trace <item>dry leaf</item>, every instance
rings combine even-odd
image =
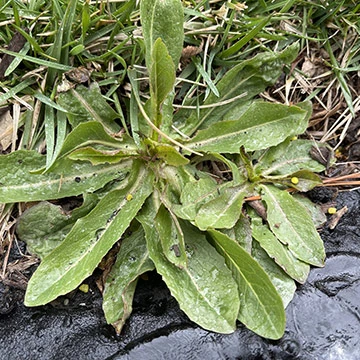
[[[0,115],[0,146],[2,150],[6,150],[11,144],[12,140],[13,122],[13,119],[11,115],[9,110],[6,111]]]

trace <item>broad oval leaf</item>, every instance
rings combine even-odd
[[[96,121],[90,121],[82,123],[77,126],[67,135],[60,152],[58,156],[62,157],[76,150],[84,147],[100,145],[106,147],[112,147],[126,152],[135,153],[137,148],[134,142],[130,137],[123,135],[119,138],[115,138],[107,133],[104,129],[103,125]]]
[[[319,228],[325,224],[327,220],[327,218],[325,214],[320,205],[314,203],[307,197],[303,195],[299,194],[295,194],[294,193],[293,198],[301,204],[308,212],[311,217],[314,224],[316,228]]]
[[[83,147],[85,148],[78,149],[69,154],[68,158],[72,160],[89,161],[92,165],[109,164],[113,164],[118,163],[126,158],[138,156],[138,151],[129,150],[123,149],[125,150],[102,150],[96,149],[92,147]]]
[[[205,230],[209,228],[225,228],[229,229],[233,227],[239,218],[241,213],[242,206],[244,198],[249,192],[249,186],[237,186],[235,187],[229,187],[219,190],[217,196],[201,206],[198,211],[195,218],[195,223],[200,230]]]
[[[150,71],[150,86],[152,99],[155,103],[157,109],[159,109],[161,105],[172,90],[175,82],[175,67],[166,47],[160,37],[155,42],[153,46],[152,59],[152,65]]]
[[[177,216],[183,219],[190,220],[195,220],[197,212],[201,205],[210,200],[216,197],[217,193],[218,187],[215,181],[209,177],[206,177],[194,182],[190,182],[185,185],[181,194],[180,200],[182,204],[181,205],[175,204],[172,207],[172,209]]]
[[[259,175],[266,176],[276,176],[281,175],[286,176],[291,174],[300,170],[308,170],[314,172],[320,172],[325,170],[325,166],[321,164],[310,156],[310,151],[315,142],[301,139],[297,140],[291,140],[287,139],[279,145],[267,149],[259,158],[257,163],[254,167],[254,171]],[[325,145],[319,144],[320,148]]]
[[[118,335],[132,311],[132,302],[138,278],[143,273],[154,270],[154,264],[150,259],[146,244],[144,230],[141,227],[129,236],[122,240],[120,249],[117,255],[116,261],[106,279],[103,295],[103,308],[107,322],[112,324],[115,328]]]
[[[60,245],[73,226],[77,219],[86,215],[96,204],[98,200],[98,196],[94,194],[85,194],[84,199],[84,203],[79,207],[70,212],[65,212],[62,207],[48,202],[41,202],[26,210],[18,219],[16,229],[17,235],[21,240],[26,242],[27,250],[31,253],[35,254],[41,259],[48,255],[53,249]]]
[[[162,246],[162,250],[167,259],[172,263],[182,269],[187,266],[187,258],[185,248],[184,236],[179,222],[175,215],[171,213],[164,205],[161,205],[155,218],[154,223]]]
[[[168,182],[170,190],[175,193],[176,198],[180,198],[182,192],[185,187],[196,182],[195,173],[197,176],[197,172],[193,166],[189,166],[185,165],[185,166],[176,167],[172,166],[166,166],[161,168],[161,174],[163,178]]]
[[[271,230],[282,243],[288,246],[289,250],[299,259],[309,264],[320,267],[324,265],[325,252],[323,243],[317,231],[307,210],[287,192],[270,185],[260,185],[263,193],[262,197],[266,204],[267,208],[267,219]]]
[[[306,130],[307,124],[307,113],[301,107],[261,102],[254,102],[237,120],[227,121],[223,121],[212,124],[209,128],[199,131],[194,138],[190,139],[186,145],[190,148],[197,151],[227,153],[239,153],[242,145],[248,151],[260,150],[280,143],[290,136],[302,133]]]
[[[45,304],[71,291],[92,273],[103,257],[123,234],[143,204],[147,197],[151,194],[153,185],[153,175],[143,166],[138,164],[138,170],[134,167],[132,177],[127,187],[120,190],[115,190],[107,194],[88,215],[78,220],[64,241],[42,261],[29,282],[25,297],[25,305],[30,306],[36,306]]]
[[[239,219],[236,223],[231,229],[221,229],[220,231],[226,235],[230,238],[234,240],[244,249],[250,254],[252,250],[252,234],[250,222],[247,216],[246,217],[242,212]]]
[[[176,167],[185,165],[189,163],[189,160],[179,153],[173,146],[166,144],[160,144],[156,146],[156,154],[157,158],[164,160],[165,163],[172,166],[176,166]]]
[[[321,185],[322,181],[320,177],[312,172],[308,170],[300,170],[285,177],[281,175],[279,176],[264,176],[264,179],[267,179],[273,183],[278,183],[295,189],[302,192],[306,192],[309,191],[315,187]]]
[[[269,256],[261,247],[255,239],[252,245],[252,256],[266,272],[278,293],[281,296],[285,309],[292,300],[296,290],[296,285],[295,281],[280,268]]]
[[[209,105],[224,102],[223,106],[213,106],[209,108],[201,109],[199,115],[194,111],[186,120],[184,125],[182,117],[185,111],[181,111],[175,115],[174,119],[177,127],[184,133],[190,136],[198,129],[205,129],[211,125],[227,118],[226,114],[232,111],[234,107],[239,107],[246,103],[255,96],[263,92],[266,88],[274,83],[280,75],[284,64],[292,62],[296,58],[298,51],[298,45],[296,44],[290,46],[281,53],[271,53],[259,54],[252,59],[244,60],[226,73],[216,85],[219,94],[218,98],[215,94],[211,93],[204,103],[204,105]],[[238,100],[227,103],[227,100],[239,97]]]
[[[179,151],[177,151],[175,147],[168,144],[163,144],[148,138],[144,140],[144,144],[148,145],[148,152],[153,156],[164,161],[168,165],[177,167],[189,164],[189,159],[185,158]]]
[[[131,168],[132,164],[132,160],[126,160],[120,163],[115,164],[94,166],[87,162],[73,161],[66,158],[59,159],[53,166],[51,172],[43,174],[31,173],[39,169],[44,167],[46,162],[45,157],[34,151],[27,151],[19,150],[8,155],[0,156],[0,203],[22,202],[47,200],[79,195],[88,192],[93,192],[101,188],[107,183],[113,180],[121,181],[125,179]],[[13,169],[17,169],[15,173]]]
[[[231,270],[234,278],[237,283],[241,304],[238,319],[248,328],[261,336],[272,339],[278,339],[282,337],[285,329],[285,314],[282,300],[268,276],[261,267],[238,243],[219,231],[215,230],[209,230],[208,232],[211,236],[217,249],[224,257],[228,266]]]
[[[144,227],[150,257],[154,262],[157,272],[162,275],[163,279],[182,309],[190,319],[205,329],[221,333],[232,333],[236,327],[236,320],[239,309],[239,300],[237,286],[229,270],[226,266],[224,260],[207,241],[204,235],[189,224],[181,224],[187,248],[188,267],[181,269],[169,262],[163,253],[159,237],[153,225],[152,216],[148,214],[154,211],[154,207],[150,206],[145,214],[138,218]]]
[[[120,116],[112,109],[103,96],[97,83],[92,83],[89,88],[79,84],[75,89],[59,94],[57,102],[68,111],[67,116],[72,127],[75,127],[82,122],[91,121],[95,120],[101,124],[110,132],[116,133],[120,131],[120,127],[114,120]]]
[[[27,244],[27,249],[30,253],[35,254],[41,259],[48,255],[54,248],[61,244],[73,225],[70,221],[70,215],[64,212],[61,207],[48,202],[41,202],[28,209],[22,214],[18,220],[16,229],[18,237]]]
[[[154,44],[158,38],[161,38],[169,53],[175,66],[177,66],[179,62],[183,46],[184,33],[183,30],[183,8],[180,0],[142,0],[140,3],[140,15],[146,50],[146,64],[148,69],[152,69],[152,57]]]
[[[310,270],[310,266],[302,261],[296,258],[289,249],[277,239],[267,226],[262,224],[262,219],[251,212],[252,224],[252,235],[266,252],[287,274],[300,283],[304,283],[308,276]]]

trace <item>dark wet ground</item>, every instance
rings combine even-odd
[[[348,206],[348,211],[340,220],[333,231],[325,227],[321,233],[324,240],[328,256],[325,268],[312,270],[307,283],[299,288],[287,310],[287,328],[284,338],[278,341],[269,341],[262,339],[240,326],[234,334],[228,335],[215,334],[201,329],[191,323],[179,309],[159,277],[151,273],[148,281],[141,280],[135,297],[133,314],[126,324],[122,336],[117,338],[110,326],[106,325],[101,308],[101,300],[95,285],[90,282],[90,292],[86,294],[77,291],[51,305],[38,308],[27,309],[22,304],[23,291],[0,285],[0,360],[61,360],[65,359],[88,360],[108,359],[121,360],[183,359],[232,360],[263,360],[267,359],[282,360],[292,359],[311,360],[323,359],[330,360],[356,360],[360,359],[360,257],[360,190],[338,194],[337,207]],[[329,201],[331,194],[324,193],[322,201]]]

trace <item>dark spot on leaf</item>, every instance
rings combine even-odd
[[[81,178],[79,177],[75,177],[75,182],[79,183],[81,180]]]
[[[23,160],[19,159],[18,162],[20,164],[24,163],[23,162]]]
[[[170,248],[170,251],[174,251],[176,257],[180,257],[181,255],[181,253],[178,245],[177,244],[173,244]]]
[[[119,209],[114,211],[113,212],[107,221],[107,223],[111,222],[115,216],[119,213],[120,210]]]
[[[102,228],[98,229],[95,233],[96,239],[96,241],[99,240],[99,239],[104,231],[105,229],[106,228]]]

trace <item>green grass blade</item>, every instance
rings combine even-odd
[[[196,68],[203,78],[215,96],[219,97],[219,92],[212,80],[211,80],[210,76],[205,70],[202,66],[199,59],[197,58],[193,58],[193,60],[192,60],[196,67]]]
[[[4,73],[4,77],[6,78],[7,77],[18,67],[22,60],[21,58],[17,57],[11,62],[11,63]],[[24,47],[21,49],[19,53],[25,56],[30,49],[30,45],[29,43],[25,43]]]
[[[53,108],[49,106],[45,106],[44,124],[45,128],[46,146],[46,165],[47,169],[51,164],[51,161],[53,157],[53,153],[55,142],[55,125],[54,110]]]
[[[8,91],[0,95],[0,104],[2,104],[16,95],[16,94],[25,89],[31,85],[35,82],[35,79],[31,78],[30,78],[13,87]]]
[[[236,43],[229,48],[223,51],[219,54],[219,57],[225,58],[230,56],[236,53],[246,44],[258,34],[264,27],[269,21],[271,19],[271,15],[261,20],[257,26],[249,32]]]
[[[73,67],[57,63],[58,62],[49,61],[37,58],[32,56],[19,54],[19,53],[3,49],[0,49],[0,53],[4,53],[10,55],[21,58],[22,60],[26,60],[35,64],[47,67],[64,71],[68,71],[73,69]]]

